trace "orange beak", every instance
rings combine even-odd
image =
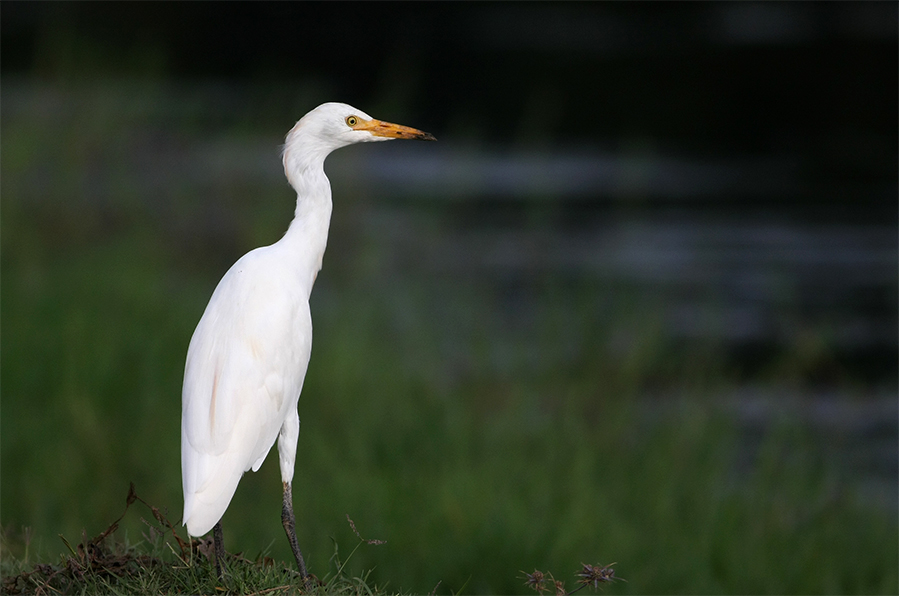
[[[409,127],[392,123],[381,121],[376,119],[368,120],[359,119],[358,123],[352,129],[367,131],[374,136],[390,138],[424,140],[436,141],[435,137],[429,133]]]

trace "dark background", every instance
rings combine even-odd
[[[3,9],[3,73],[43,77],[164,76],[177,80],[222,79],[255,83],[321,86],[332,96],[363,104],[389,96],[401,99],[416,115],[426,113],[432,129],[443,130],[460,120],[489,142],[507,144],[523,120],[534,119],[535,132],[558,142],[616,143],[629,136],[649,136],[683,149],[760,152],[799,152],[822,161],[821,166],[842,165],[833,175],[855,179],[877,172],[890,182],[888,163],[873,163],[848,151],[840,156],[826,154],[827,140],[839,135],[869,135],[882,152],[894,148],[895,110],[895,7],[887,3],[561,3],[443,3],[437,4],[223,3],[213,8],[202,3],[10,3]],[[535,119],[536,101],[552,107]]]

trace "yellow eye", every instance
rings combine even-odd
[[[346,118],[346,122],[348,126],[353,127],[357,124],[358,121],[356,116],[349,116]]]

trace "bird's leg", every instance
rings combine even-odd
[[[223,537],[221,525],[220,521],[215,524],[213,531],[213,536],[215,555],[215,563],[217,575],[219,579],[223,579],[222,562],[223,561],[225,552],[223,542]]]
[[[295,529],[295,518],[292,503],[292,494],[291,483],[287,482],[283,482],[283,492],[282,521],[289,542],[294,555],[296,559],[299,571],[304,580],[308,580],[308,576],[304,560],[297,541]]]

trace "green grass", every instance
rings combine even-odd
[[[301,426],[294,494],[299,539],[311,572],[352,591],[520,593],[528,590],[523,572],[547,571],[573,589],[582,564],[614,565],[623,581],[603,585],[603,593],[897,593],[897,516],[863,501],[854,478],[828,460],[817,437],[801,420],[788,419],[764,432],[759,449],[741,453],[738,430],[718,402],[742,382],[714,343],[678,344],[664,333],[656,303],[628,288],[588,280],[534,279],[527,288],[533,311],[521,321],[507,311],[503,291],[465,276],[413,267],[399,274],[382,256],[387,251],[353,222],[366,215],[366,198],[335,183],[335,212],[329,250],[312,301],[316,338],[300,409]],[[180,515],[180,385],[187,342],[217,280],[242,251],[279,238],[293,210],[289,188],[232,177],[210,188],[185,180],[150,198],[134,141],[167,119],[149,109],[157,89],[133,94],[119,90],[113,100],[58,106],[43,118],[40,104],[3,119],[0,316],[2,320],[0,450],[3,578],[73,556],[57,536],[74,544],[102,533],[119,514],[129,482],[173,524]],[[246,474],[223,521],[228,552],[240,553],[229,589],[258,593],[285,585],[284,565],[264,566],[256,561],[291,561],[280,520],[280,477],[274,457],[256,474]],[[82,593],[218,592],[209,563],[199,556],[180,566],[173,537],[154,535],[132,509],[121,521],[108,552],[167,560],[120,585],[104,575],[78,588]],[[363,544],[335,570],[335,545],[359,545],[345,518],[351,517],[365,537],[386,541],[378,546]],[[802,393],[801,374],[784,366],[759,382],[778,382],[781,373]],[[208,131],[179,127],[185,144],[198,142]],[[864,396],[864,382],[847,378],[845,390]],[[421,214],[439,228],[439,208]],[[131,144],[118,136],[127,128]]]

